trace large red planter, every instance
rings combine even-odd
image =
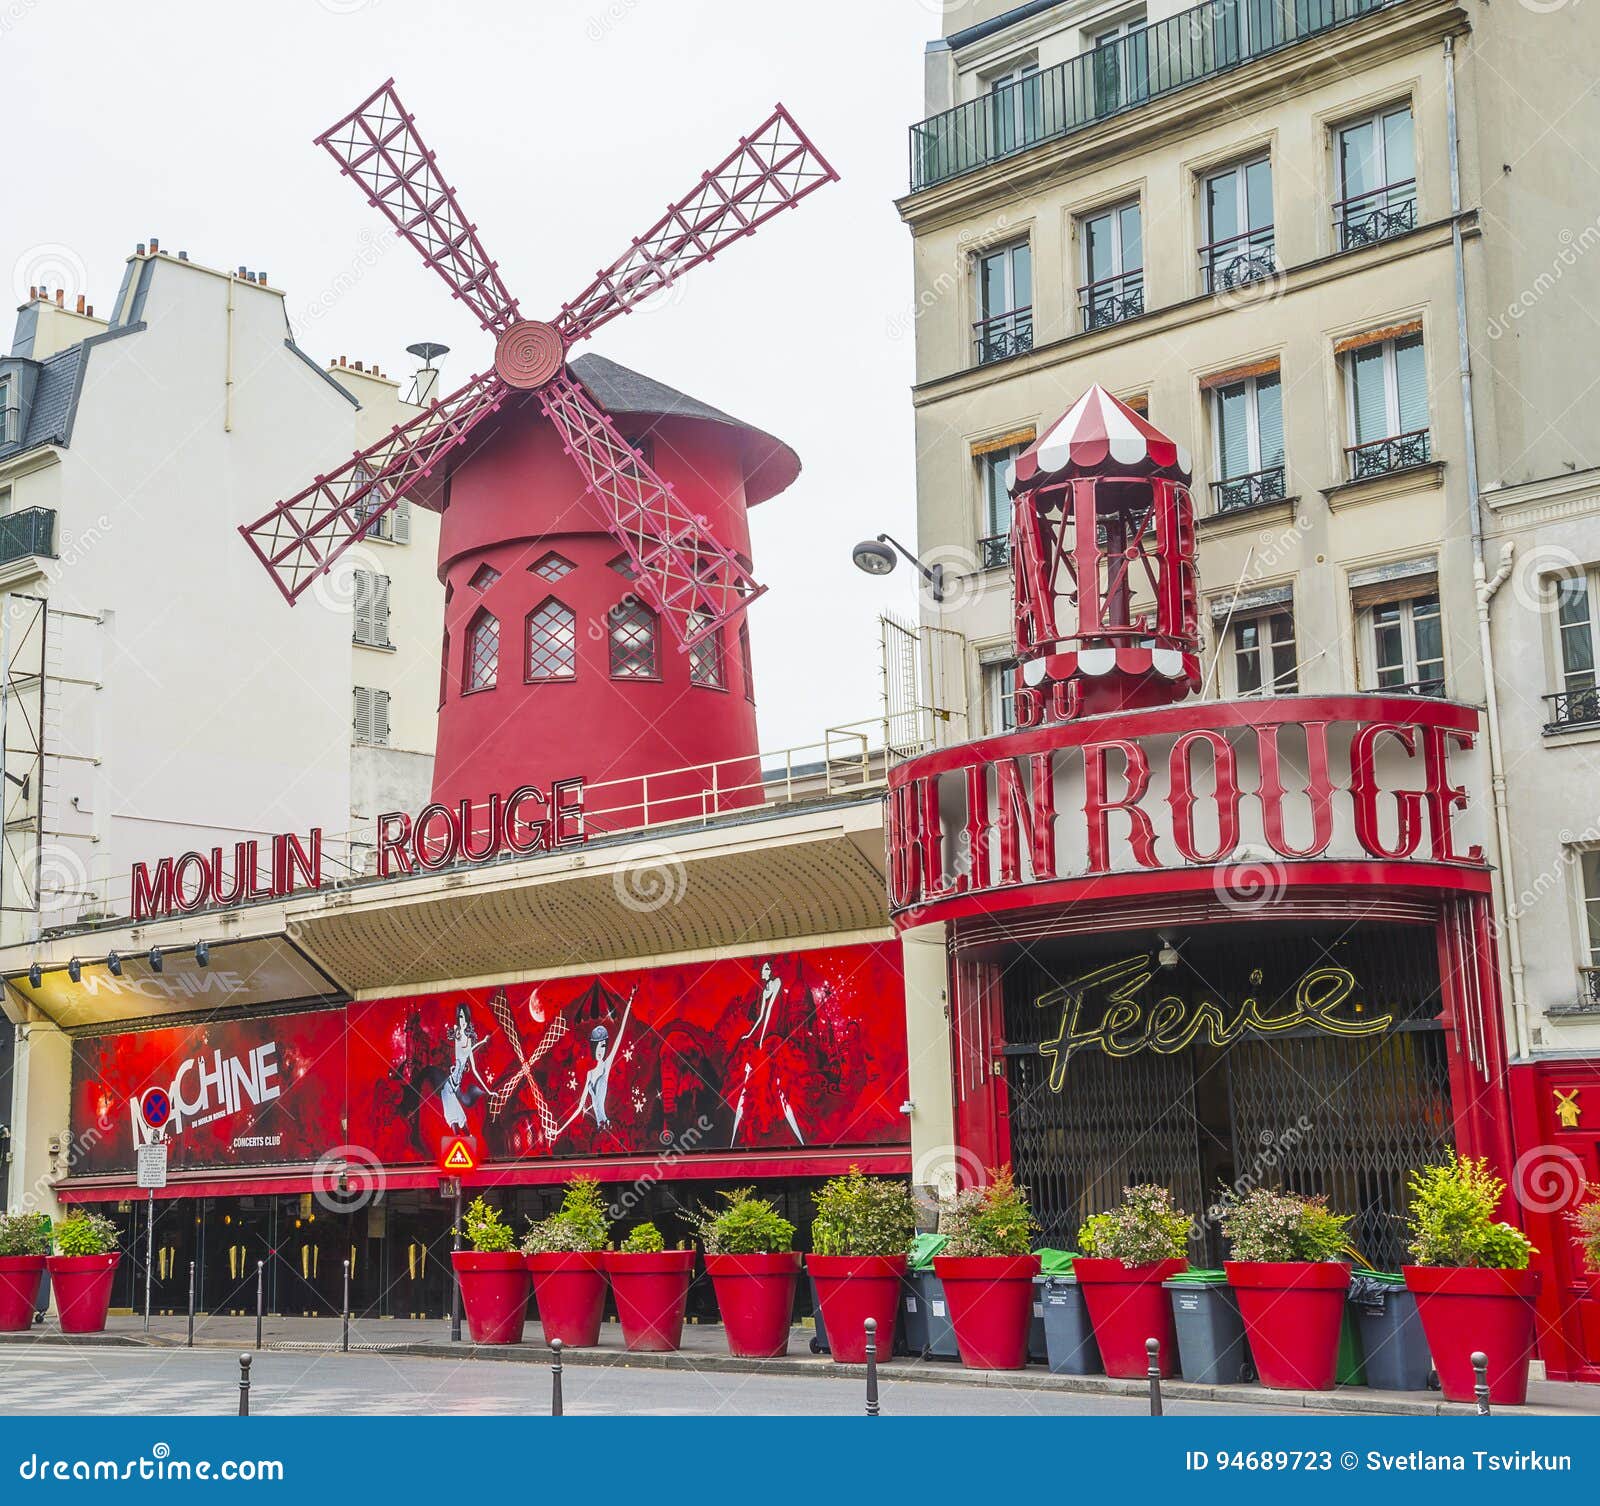
[[[1178,1359],[1175,1327],[1169,1295],[1161,1283],[1187,1267],[1187,1259],[1177,1258],[1131,1267],[1118,1259],[1078,1257],[1071,1268],[1086,1303],[1107,1376],[1140,1379],[1148,1374],[1147,1340],[1154,1338],[1160,1342],[1160,1374],[1165,1378],[1175,1374]]]
[[[711,1276],[730,1354],[734,1356],[768,1358],[787,1354],[794,1298],[801,1258],[797,1252],[767,1254],[705,1255],[707,1272]]]
[[[1239,1308],[1260,1384],[1273,1389],[1331,1390],[1335,1383],[1340,1337],[1351,1274],[1349,1266],[1341,1262],[1225,1262],[1224,1268]]]
[[[1005,1370],[1020,1369],[1026,1364],[1028,1334],[1032,1317],[1033,1279],[1040,1271],[1040,1259],[1034,1255],[979,1257],[934,1256],[934,1270],[943,1286],[962,1363],[969,1368]]]
[[[1422,1325],[1445,1398],[1456,1402],[1473,1402],[1475,1381],[1470,1354],[1481,1350],[1487,1357],[1490,1400],[1493,1404],[1522,1405],[1526,1399],[1529,1366],[1535,1342],[1535,1299],[1540,1281],[1536,1271],[1444,1267],[1404,1266],[1407,1288],[1416,1296]]]
[[[46,1257],[42,1255],[0,1257],[0,1332],[19,1332],[31,1327],[41,1277],[46,1267]]]
[[[694,1250],[648,1252],[609,1252],[604,1258],[604,1269],[610,1279],[626,1349],[637,1352],[665,1352],[680,1348],[689,1285],[695,1258]]]
[[[529,1293],[529,1279],[524,1257],[518,1252],[488,1252],[456,1251],[451,1257],[459,1286],[470,1335],[474,1343],[488,1345],[517,1344],[522,1340]]]
[[[78,1256],[52,1255],[46,1258],[61,1328],[64,1333],[92,1333],[104,1331],[115,1271],[121,1257],[118,1253]]]
[[[904,1253],[888,1256],[838,1256],[808,1255],[806,1265],[816,1289],[832,1360],[843,1363],[864,1363],[866,1356],[865,1320],[876,1319],[875,1353],[879,1362],[892,1357],[895,1326],[908,1258]]]
[[[534,1296],[545,1342],[559,1339],[564,1347],[592,1347],[598,1344],[606,1293],[605,1251],[535,1253],[525,1257],[526,1265],[532,1277]]]

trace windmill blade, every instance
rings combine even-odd
[[[368,198],[479,319],[483,327],[497,334],[517,318],[517,305],[460,206],[453,189],[440,177],[434,154],[419,137],[390,80],[316,140],[365,191]]]
[[[540,1061],[568,1032],[567,1021],[563,1015],[558,1014],[549,1025],[529,1056],[528,1061],[530,1066]]]
[[[527,1059],[520,1034],[517,1029],[512,1010],[504,990],[496,990],[489,1000],[489,1009],[502,1031],[512,1043],[519,1064],[526,1065]]]
[[[555,322],[568,346],[593,332],[759,226],[838,176],[781,104],[718,165],[703,175],[695,189],[674,205],[617,260],[601,272],[579,296],[564,306]]]
[[[639,593],[660,613],[685,652],[713,634],[722,625],[736,618],[765,588],[757,585],[738,558],[710,534],[703,519],[692,513],[619,432],[610,418],[569,370],[565,369],[538,391],[540,402],[606,513],[609,531],[623,548],[633,568]]]
[[[351,546],[367,535],[412,487],[467,438],[476,425],[503,402],[508,391],[493,370],[477,376],[445,399],[438,401],[341,466],[239,530],[291,604]]]

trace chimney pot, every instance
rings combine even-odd
[[[153,235],[149,241],[149,246],[151,254],[155,254],[159,252],[159,240]]]
[[[94,317],[94,308],[92,304],[87,306],[86,312],[89,317]]]
[[[136,254],[143,257],[146,253],[146,248],[145,243],[138,243],[136,247]]]
[[[55,301],[58,307],[64,307],[64,303],[65,289],[57,288],[55,295]]]
[[[178,254],[178,259],[182,261],[189,261],[189,256],[187,250],[180,250]]]
[[[76,299],[76,312],[80,315],[84,314],[85,310],[85,295],[80,293]]]

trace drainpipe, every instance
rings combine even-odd
[[[234,324],[235,302],[235,276],[230,271],[228,278],[225,329],[225,370],[224,429],[225,433],[231,432],[233,411],[234,369]]]
[[[1502,979],[1507,985],[1512,1007],[1515,1054],[1526,1057],[1531,1046],[1509,815],[1490,615],[1491,602],[1511,571],[1515,545],[1508,541],[1492,579],[1487,570],[1477,458],[1461,220],[1461,196],[1453,35],[1444,40],[1452,241],[1462,412],[1466,439],[1465,460],[1479,644],[1483,674],[1492,795],[1496,880],[1505,946],[1501,957]]]

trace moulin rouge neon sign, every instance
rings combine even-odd
[[[375,848],[376,878],[443,869],[464,862],[487,862],[503,852],[525,855],[584,843],[583,779],[555,781],[548,789],[526,784],[507,797],[493,795],[486,803],[430,804],[414,817],[401,811],[378,817]],[[222,845],[163,858],[153,865],[138,861],[132,868],[132,909],[134,921],[282,897],[324,887],[322,828],[311,828],[304,838],[294,832],[236,842],[230,855]]]

